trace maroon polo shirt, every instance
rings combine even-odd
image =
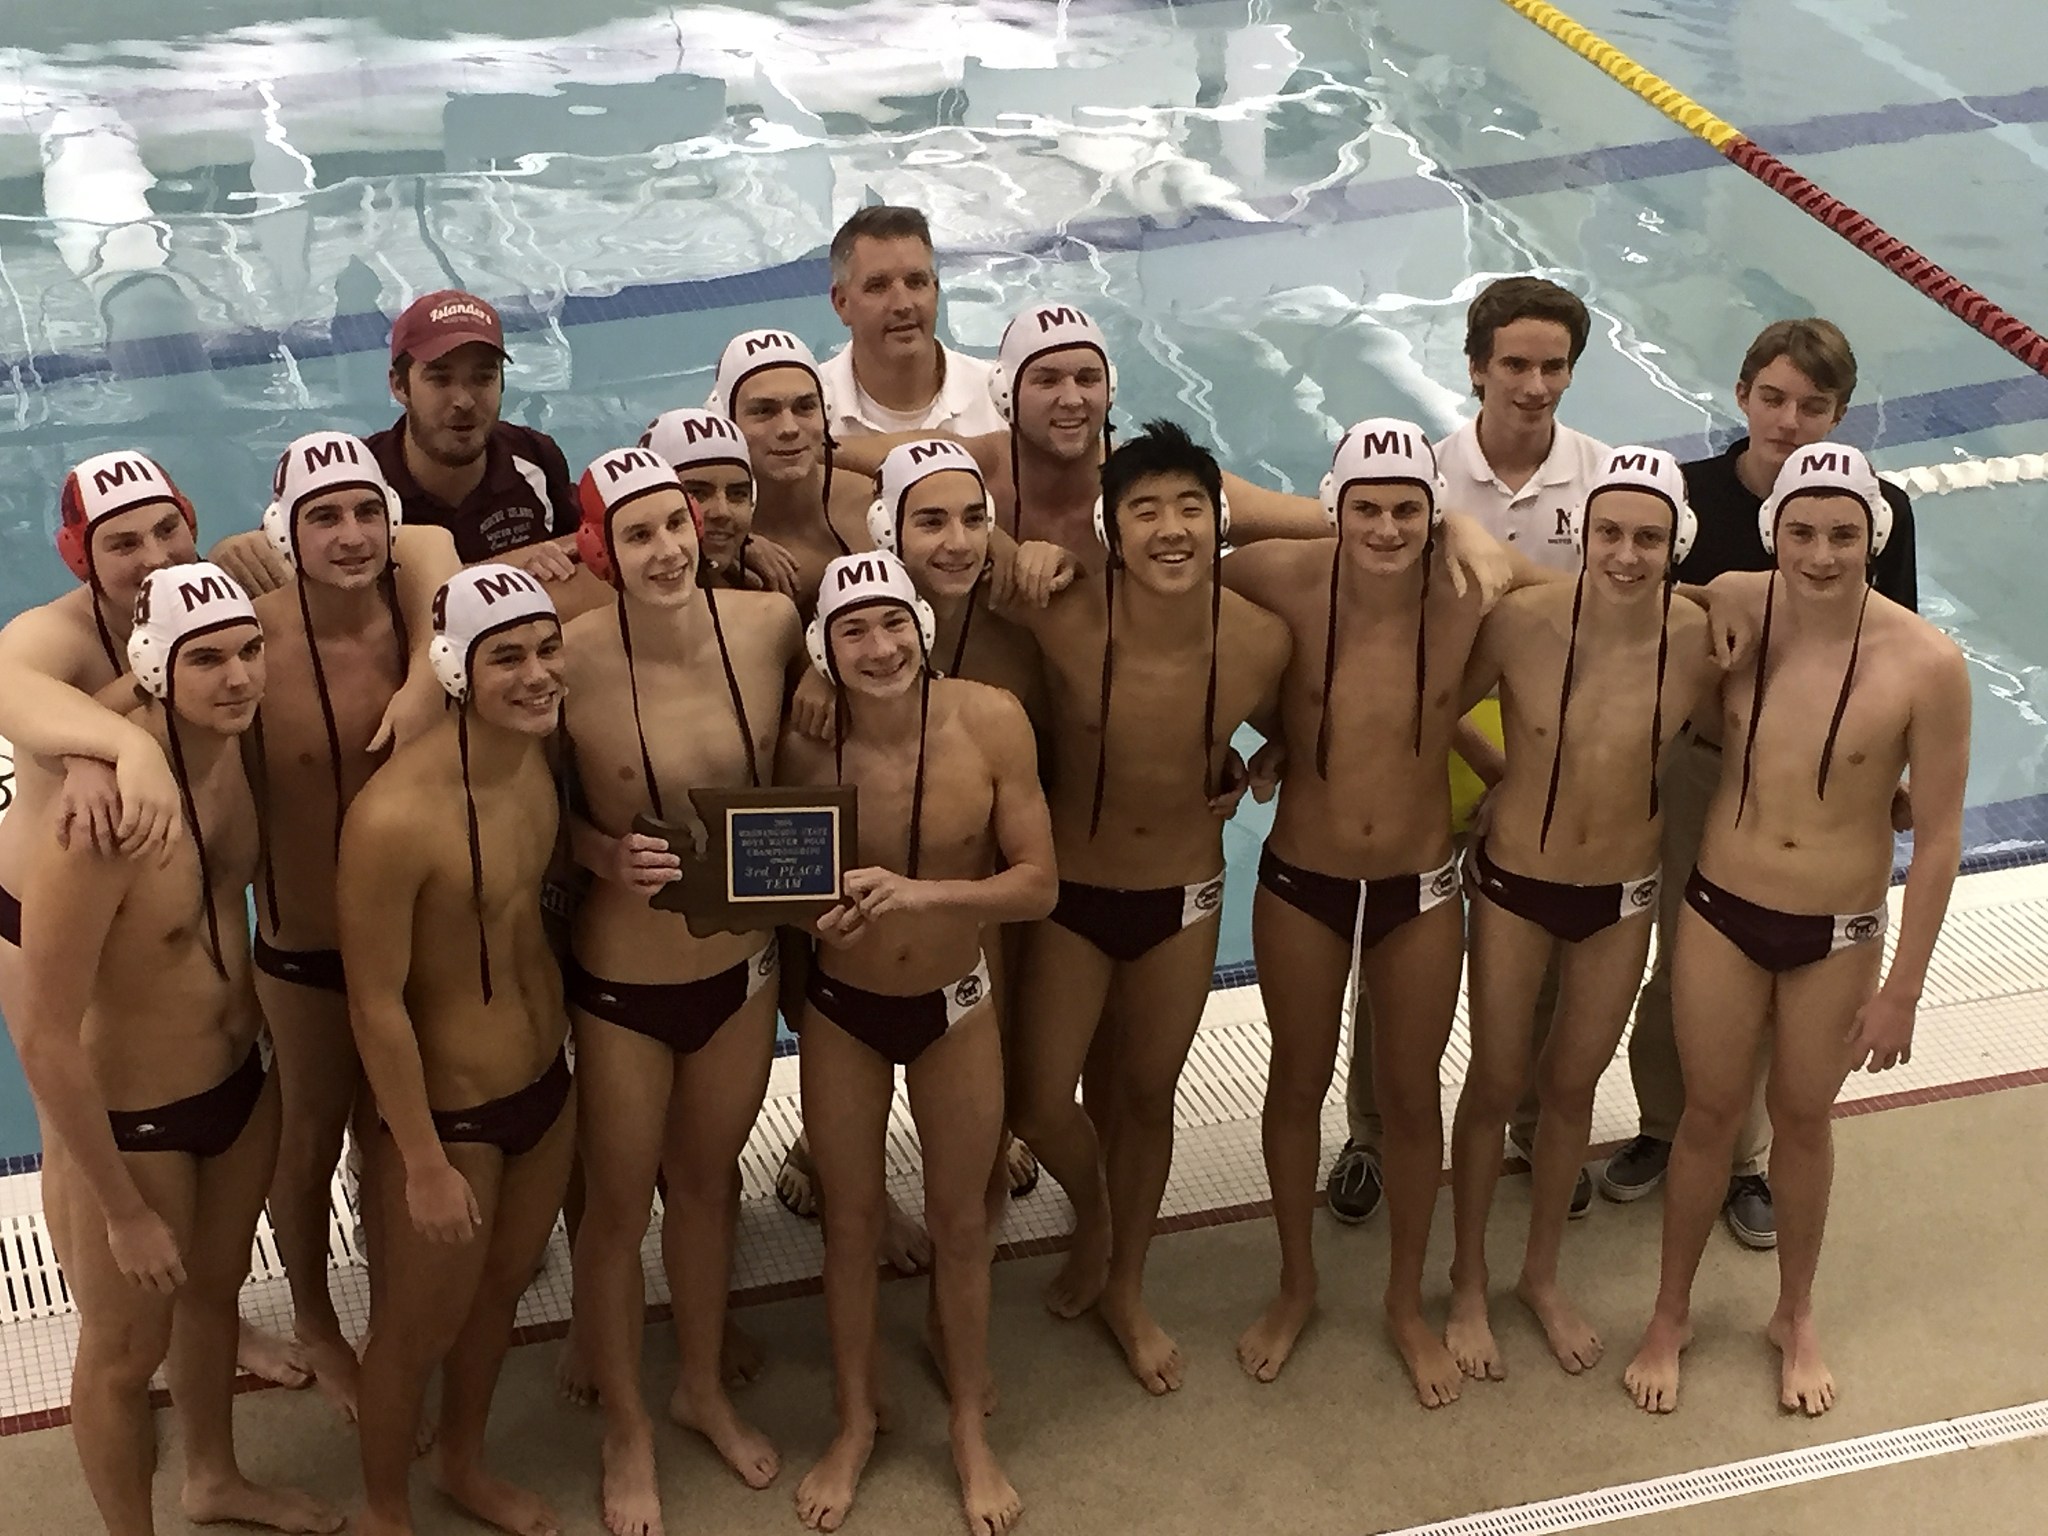
[[[466,565],[488,560],[518,548],[576,532],[578,520],[574,486],[562,449],[546,434],[501,420],[487,437],[485,473],[477,486],[458,506],[451,506],[420,487],[406,465],[403,448],[405,420],[402,416],[393,426],[365,439],[390,484],[400,494],[405,522],[445,527],[452,534],[459,557]]]

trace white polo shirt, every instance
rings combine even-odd
[[[938,395],[924,411],[908,413],[887,410],[867,396],[856,381],[850,343],[820,365],[829,427],[836,438],[845,439],[865,434],[943,431],[964,437],[1002,431],[1007,425],[998,414],[988,388],[993,363],[939,345],[944,359],[944,379]]]
[[[1609,447],[1559,422],[1546,460],[1518,492],[1512,490],[1498,478],[1479,447],[1476,420],[1466,422],[1436,445],[1439,466],[1447,486],[1447,509],[1472,515],[1493,535],[1534,562],[1574,572],[1581,564],[1569,522],[1598,476]]]

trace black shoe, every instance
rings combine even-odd
[[[1384,1193],[1378,1153],[1347,1139],[1333,1165],[1326,1184],[1326,1196],[1332,1215],[1348,1224],[1359,1224],[1369,1219],[1379,1209]]]
[[[1588,1169],[1582,1166],[1573,1190],[1568,1213],[1569,1219],[1575,1220],[1585,1218],[1592,1205],[1594,1190],[1593,1180]]]
[[[1772,1195],[1766,1179],[1763,1175],[1744,1175],[1732,1178],[1724,1207],[1724,1216],[1731,1232],[1744,1246],[1757,1251],[1770,1251],[1777,1245]]]

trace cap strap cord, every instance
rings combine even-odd
[[[1104,578],[1106,616],[1104,650],[1100,690],[1098,759],[1093,790],[1090,825],[1090,840],[1098,833],[1106,792],[1108,732],[1113,681],[1114,587],[1115,552],[1111,551],[1111,563],[1105,567]]]
[[[1435,547],[1433,524],[1423,547],[1421,594],[1418,621],[1415,670],[1416,680],[1416,709],[1413,743],[1414,756],[1421,758],[1424,707],[1426,694],[1426,659],[1427,655],[1426,622],[1431,569]]]
[[[911,817],[908,838],[906,876],[914,881],[919,877],[921,846],[921,821],[925,790],[931,673],[928,658],[921,677],[919,746],[914,778]]]
[[[1867,583],[1859,609],[1848,663],[1823,747],[1817,779],[1817,797],[1824,800],[1833,755],[1839,731],[1852,690],[1860,649],[1860,639],[1871,589]]]
[[[465,703],[458,717],[458,748],[464,792],[473,902],[476,916],[482,998],[487,1006],[492,1000],[493,992],[484,905],[480,831],[469,766],[468,708]]]
[[[92,582],[93,610],[96,632],[104,653],[117,678],[131,671],[129,664],[119,655],[102,609],[100,590],[96,578]]]
[[[1571,695],[1575,668],[1576,641],[1581,617],[1585,580],[1584,562],[1575,582],[1570,631],[1559,702],[1552,766],[1549,778],[1544,814],[1539,835],[1539,851],[1547,850],[1547,837],[1551,826],[1560,789],[1567,712]]]
[[[296,590],[328,746],[330,768],[335,796],[333,842],[338,857],[341,839],[344,791],[338,726],[314,628],[303,572],[296,576]]]
[[[1649,819],[1653,821],[1660,815],[1660,772],[1662,725],[1662,696],[1666,673],[1669,638],[1669,615],[1672,598],[1672,581],[1668,573],[1663,590],[1663,605],[1660,630],[1650,749]]]
[[[826,526],[842,554],[850,554],[854,552],[839,531],[832,517],[832,492],[835,466],[834,461],[835,443],[828,426],[823,435],[823,507]]]
[[[259,862],[262,872],[267,914],[274,935],[281,927],[273,855],[273,843],[270,814],[270,782],[267,766],[267,753],[262,710],[259,705],[245,740],[245,772],[249,772],[252,795],[256,812],[259,846]]]
[[[1764,702],[1767,679],[1768,648],[1772,625],[1776,580],[1775,572],[1768,578],[1763,621],[1759,641],[1750,720],[1746,732],[1735,825],[1740,826],[1751,782],[1753,752]]]
[[[989,567],[986,561],[984,567],[974,586],[967,595],[965,609],[960,630],[953,648],[950,665],[945,675],[954,678],[960,677],[977,603],[976,598],[989,578]]]
[[[657,818],[667,819],[658,782],[652,763],[643,728],[634,662],[627,603],[623,587],[616,593],[616,602],[639,754],[652,808]]]
[[[191,830],[200,873],[202,896],[212,964],[223,980],[227,977],[204,837],[191,786],[174,708],[168,691],[164,701],[171,760],[185,816]]]
[[[754,735],[750,726],[742,691],[739,685],[724,634],[715,595],[707,585],[704,591],[723,670],[745,754],[750,785],[757,788],[762,784]]]
[[[1327,782],[1331,732],[1331,702],[1337,668],[1338,618],[1339,586],[1342,556],[1342,536],[1340,524],[1335,551],[1333,552],[1329,588],[1329,615],[1326,629],[1325,670],[1315,753],[1317,775]]]
[[[1206,799],[1214,790],[1211,776],[1214,747],[1222,585],[1220,577],[1220,530],[1219,526],[1217,553],[1212,557],[1211,594],[1211,644],[1205,698],[1203,734],[1202,780]]]

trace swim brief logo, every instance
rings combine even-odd
[[[765,978],[775,973],[778,965],[778,952],[775,944],[770,944],[761,951],[754,964],[754,971],[757,977]]]
[[[1087,316],[1079,309],[1069,306],[1059,306],[1037,310],[1034,314],[1042,334],[1059,327],[1068,326],[1086,326],[1090,324]]]
[[[1639,910],[1649,907],[1656,899],[1658,886],[1658,882],[1654,879],[1641,881],[1631,888],[1629,896],[1630,905]]]
[[[309,476],[345,460],[353,464],[360,464],[360,457],[354,438],[336,436],[327,441],[308,444],[303,451],[304,470]]]
[[[1863,943],[1875,938],[1881,930],[1883,924],[1875,914],[1862,914],[1848,919],[1844,925],[1844,937],[1851,943]]]
[[[458,300],[435,306],[429,313],[428,319],[431,323],[441,324],[460,319],[471,319],[487,326],[496,324],[496,317],[478,303],[466,300]]]
[[[746,337],[743,344],[744,356],[751,357],[763,351],[797,351],[798,344],[793,337],[785,333],[770,331],[765,331]]]
[[[1195,891],[1193,901],[1197,912],[1205,913],[1215,910],[1220,904],[1223,888],[1222,880],[1218,878],[1204,884]]]
[[[96,469],[93,477],[95,493],[104,497],[124,484],[154,481],[158,479],[147,462],[137,458],[120,458],[108,467]]]
[[[957,1008],[965,1009],[974,1006],[981,1000],[983,993],[983,984],[978,974],[971,974],[958,981],[953,990],[954,1001]]]
[[[499,599],[511,596],[516,593],[538,593],[542,590],[535,579],[521,571],[506,569],[501,572],[476,576],[472,588],[487,606],[494,605]],[[442,594],[437,593],[435,615],[436,628],[442,630],[445,608],[441,598]]]
[[[1452,864],[1444,867],[1435,873],[1430,882],[1430,895],[1440,901],[1447,898],[1457,889],[1457,873],[1456,866]]]

